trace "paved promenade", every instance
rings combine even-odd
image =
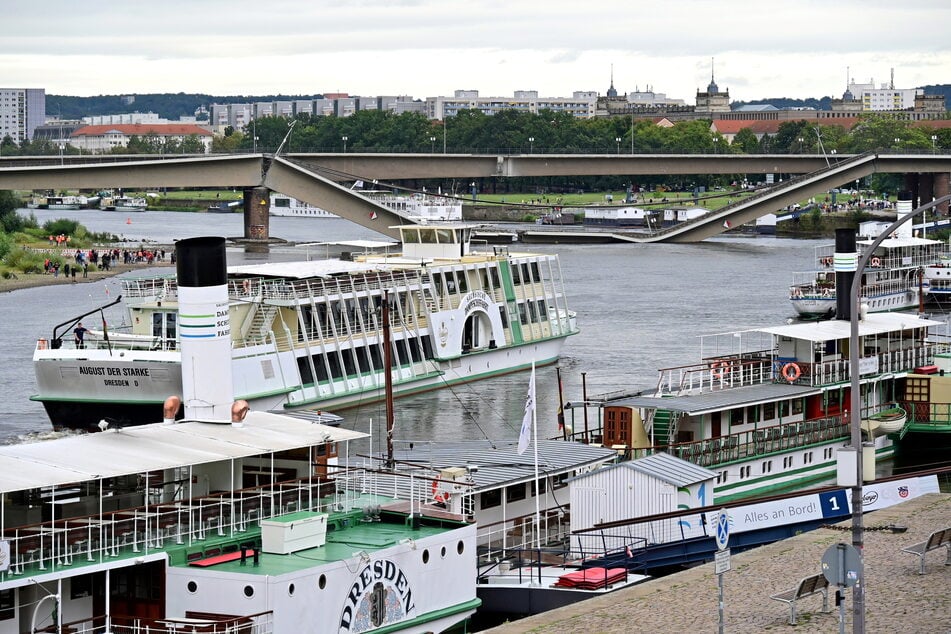
[[[947,555],[944,548],[926,555],[926,575],[918,575],[918,557],[900,551],[904,547],[925,540],[932,531],[951,525],[951,494],[932,494],[864,516],[865,528],[897,524],[908,526],[906,534],[872,530],[865,533],[866,604],[866,631],[870,634],[880,633],[951,634],[951,566],[944,566]],[[713,633],[718,628],[717,581],[712,561],[701,566],[580,603],[488,630],[494,634],[537,633],[551,634],[602,633]],[[830,592],[830,613],[821,613],[821,595],[810,596],[798,602],[799,624],[795,627],[788,625],[788,605],[768,598],[772,595],[793,588],[801,578],[819,572],[822,555],[830,545],[840,542],[851,543],[851,532],[823,528],[731,557],[732,570],[724,574],[725,633],[757,632],[838,633],[838,611],[834,605],[834,592]],[[846,631],[852,632],[851,591],[846,591]],[[848,528],[850,521],[837,525]]]

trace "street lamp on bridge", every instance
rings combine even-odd
[[[436,137],[434,136],[430,136],[431,146],[431,153],[435,154],[435,145]]]
[[[348,136],[345,135],[341,137],[343,144],[343,153],[346,153],[347,149],[347,146]]]
[[[528,139],[530,143],[530,154],[533,154],[533,146],[535,138],[533,137],[529,137]]]
[[[621,137],[616,137],[615,139],[617,146],[617,153],[619,156],[620,152],[619,145],[620,145]]]
[[[931,137],[933,154],[937,153],[936,152],[936,143],[938,136],[933,134]]]

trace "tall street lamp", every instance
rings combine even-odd
[[[535,138],[533,137],[529,137],[528,139],[530,143],[530,154],[533,154],[533,146]]]
[[[800,136],[801,137],[798,137],[799,149],[800,155],[801,153],[802,155],[803,151],[804,138]]]
[[[621,139],[621,137],[616,137],[615,139],[617,146],[617,153],[619,156],[620,152],[619,146]]]
[[[431,153],[433,153],[434,155],[435,149],[434,150],[435,145],[436,137],[431,135],[430,139],[431,143]]]
[[[343,136],[341,137],[343,144],[343,153],[346,153],[347,150],[347,146],[348,136]]]
[[[936,152],[936,147],[937,135],[931,135],[932,146],[933,150],[933,154],[937,153]]]
[[[898,148],[900,144],[900,138],[895,136],[894,141],[896,148]]]

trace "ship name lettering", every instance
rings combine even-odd
[[[97,376],[106,374],[105,368],[101,367],[79,366],[79,375],[86,375]]]
[[[406,613],[414,608],[412,593],[408,579],[400,568],[393,562],[386,560],[378,560],[367,565],[359,574],[349,590],[339,626],[341,631],[349,631],[353,623],[354,616],[364,594],[372,588],[374,583],[380,581],[394,589]]]

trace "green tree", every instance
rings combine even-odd
[[[754,154],[758,152],[760,148],[760,142],[755,133],[749,128],[741,128],[734,137],[732,144],[733,148],[738,149],[747,154]]]
[[[0,190],[0,228],[5,233],[14,233],[21,230],[24,224],[23,220],[15,211],[21,206],[21,202],[13,192],[5,190]]]

